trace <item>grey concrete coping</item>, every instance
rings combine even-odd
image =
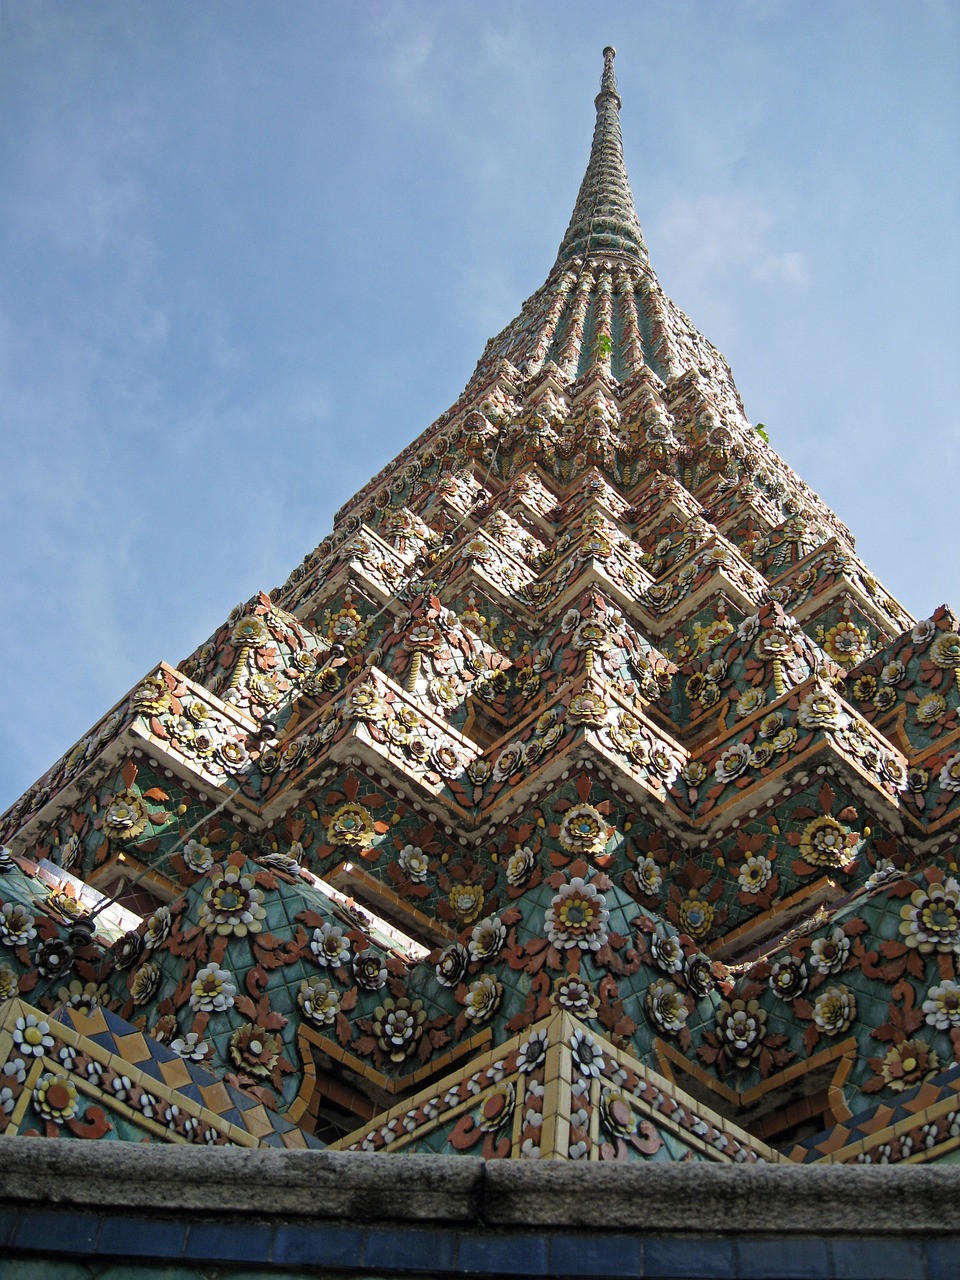
[[[70,1207],[100,1213],[129,1213],[278,1222],[469,1226],[501,1231],[563,1229],[674,1233],[774,1233],[927,1235],[956,1231],[956,1206],[960,1200],[960,1166],[808,1167],[782,1165],[727,1166],[702,1163],[605,1165],[568,1162],[485,1161],[468,1157],[152,1146],[105,1142],[61,1142],[0,1138],[0,1205],[12,1208]]]

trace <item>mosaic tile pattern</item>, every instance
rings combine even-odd
[[[741,1163],[780,1160],[780,1155],[682,1093],[671,1082],[627,1056],[567,1013],[557,1012],[522,1035],[473,1060],[469,1078],[453,1075],[376,1119],[376,1124],[336,1144],[345,1151],[455,1151],[481,1154],[487,1159],[674,1160],[678,1159]]]
[[[273,593],[257,593],[177,668],[162,662],[0,820],[0,998],[6,1000],[4,1123],[9,1132],[194,1140],[192,1120],[215,1141],[429,1150],[499,1158],[627,1159],[953,1160],[954,1072],[960,1056],[960,869],[960,631],[950,609],[915,622],[861,562],[849,531],[747,421],[729,366],[662,290],[651,267],[624,169],[612,51],[606,51],[591,158],[569,228],[549,278],[486,349],[460,399],[338,512],[333,531]],[[28,1016],[51,1037],[83,1037],[81,1069],[39,1053],[20,1078],[13,1031]],[[519,1064],[543,1032],[554,1074],[537,1077]]]
[[[179,1142],[198,1142],[208,1145],[272,1146],[300,1149],[312,1144],[300,1129],[247,1093],[146,1036],[107,1009],[98,1007],[87,1012],[66,1008],[54,1019],[15,998],[4,1005],[0,1031],[0,1069],[4,1083],[0,1108],[0,1132],[9,1137],[18,1134],[34,1137]]]

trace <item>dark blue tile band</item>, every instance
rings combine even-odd
[[[740,1240],[737,1244],[739,1259],[739,1276],[744,1280],[830,1280],[832,1268],[826,1240],[807,1237],[784,1237],[775,1239]]]
[[[833,1272],[837,1280],[914,1280],[926,1274],[923,1242],[874,1237],[831,1241]],[[960,1273],[960,1257],[954,1245],[953,1260],[953,1275]]]
[[[367,1234],[363,1257],[363,1268],[406,1272],[432,1272],[453,1270],[456,1256],[456,1238],[453,1232],[397,1230],[372,1230]]]
[[[643,1251],[639,1238],[626,1235],[582,1236],[571,1235],[558,1235],[549,1237],[550,1276],[559,1277],[618,1277],[639,1277],[644,1275],[642,1264]]]
[[[11,1247],[46,1253],[82,1255],[87,1256],[94,1253],[101,1222],[97,1216],[76,1212],[53,1211],[45,1212],[28,1211],[21,1215],[10,1241]]]
[[[126,1256],[136,1258],[178,1258],[182,1252],[187,1232],[186,1224],[169,1221],[161,1221],[139,1218],[109,1218],[104,1220],[96,1252],[114,1256]]]
[[[286,1226],[277,1228],[272,1257],[274,1262],[292,1265],[318,1265],[348,1267],[359,1267],[364,1239],[363,1231],[350,1228],[333,1227],[315,1228]]]
[[[520,1236],[494,1236],[462,1235],[459,1242],[458,1269],[461,1273],[487,1275],[544,1276],[548,1274],[548,1242],[545,1236],[532,1234]]]
[[[736,1277],[733,1244],[728,1238],[690,1238],[646,1239],[644,1249],[645,1275],[661,1280],[713,1280]]]
[[[190,1225],[182,1254],[183,1259],[210,1261],[240,1261],[245,1262],[264,1261],[269,1259],[273,1246],[275,1230],[272,1226],[237,1223],[195,1223]]]

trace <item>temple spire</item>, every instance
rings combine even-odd
[[[648,256],[624,164],[619,114],[621,99],[618,93],[613,64],[616,50],[609,46],[603,50],[604,62],[600,91],[595,100],[597,115],[590,157],[571,220],[559,250],[557,264],[562,264],[588,253],[622,253],[646,263]]]

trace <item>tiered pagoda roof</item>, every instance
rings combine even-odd
[[[916,623],[858,558],[850,532],[749,423],[727,362],[664,293],[650,264],[624,167],[613,49],[606,49],[590,163],[549,278],[486,348],[460,399],[337,513],[334,530],[274,592],[255,596],[182,663],[154,670],[0,819],[0,969],[3,1129],[12,1135],[469,1153],[490,1158],[839,1162],[954,1160],[960,1143],[960,889],[956,853],[960,790],[960,634],[948,609]]]

